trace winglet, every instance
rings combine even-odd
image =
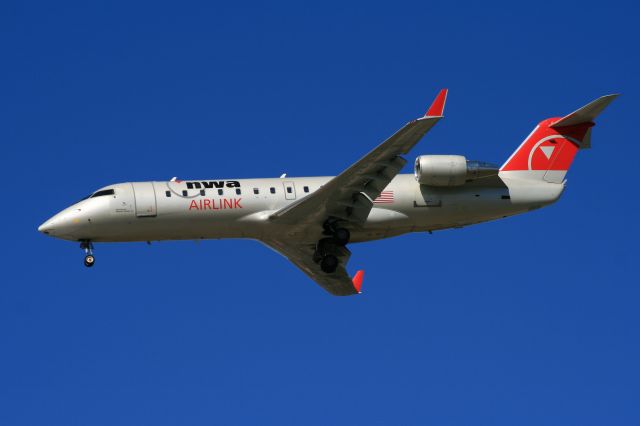
[[[447,96],[448,93],[448,89],[442,89],[437,96],[429,108],[424,117],[438,117],[443,116],[444,109]]]
[[[360,295],[364,274],[364,270],[358,270],[352,280],[355,289]]]

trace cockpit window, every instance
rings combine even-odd
[[[94,198],[102,196],[110,195],[114,195],[114,189],[108,189],[104,190],[98,191],[92,195],[91,196],[90,198]]]

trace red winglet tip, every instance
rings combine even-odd
[[[361,289],[364,275],[364,270],[359,270],[355,275],[352,280],[355,290],[359,293],[361,293]]]
[[[448,89],[442,89],[437,96],[429,108],[424,117],[436,117],[443,116],[444,109],[448,92]]]

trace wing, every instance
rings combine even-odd
[[[299,231],[312,228],[325,229],[325,236],[330,235],[317,241],[307,241],[285,240],[282,236],[265,239],[263,243],[281,253],[328,292],[334,295],[350,295],[359,293],[364,271],[358,271],[352,280],[345,269],[351,253],[343,244],[338,244],[333,231],[338,228],[356,228],[364,224],[376,199],[407,162],[401,155],[409,152],[415,145],[442,117],[447,94],[447,89],[442,89],[424,116],[410,122],[357,162],[316,191],[272,214],[269,219],[274,223],[286,225]],[[337,268],[332,272],[324,272],[320,264],[330,256],[335,256],[338,260]]]
[[[315,244],[298,244],[286,243],[282,241],[272,239],[261,242],[276,251],[288,259],[330,294],[338,296],[346,296],[360,293],[364,271],[358,271],[352,280],[346,271],[345,266],[351,254],[347,247],[341,247],[345,252],[342,253],[341,262],[336,271],[330,274],[324,273],[321,269],[318,263],[314,262]]]
[[[271,215],[270,219],[277,223],[296,225],[323,224],[329,218],[349,223],[353,226],[361,226],[365,221],[373,205],[373,202],[407,162],[401,155],[409,152],[417,143],[442,117],[448,89],[442,89],[427,112],[425,116],[410,122],[365,156],[312,194],[293,203]]]

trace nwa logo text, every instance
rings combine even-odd
[[[188,189],[198,189],[225,188],[223,187],[232,188],[238,188],[241,186],[239,182],[230,180],[231,181],[190,181],[186,183]]]

